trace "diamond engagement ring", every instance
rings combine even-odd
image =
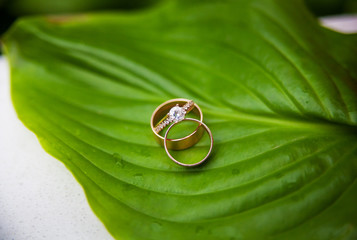
[[[167,101],[158,106],[153,113],[151,117],[151,128],[154,134],[155,138],[161,146],[164,146],[164,137],[160,134],[163,129],[172,123],[178,122],[184,119],[186,115],[190,112],[197,116],[200,121],[203,121],[203,116],[201,110],[198,105],[191,100],[180,98]],[[204,132],[204,129],[198,126],[192,133],[184,137],[176,139],[169,139],[167,143],[167,148],[174,150],[180,150],[188,148],[192,146],[200,140]]]
[[[202,112],[198,105],[191,100],[185,99],[179,98],[181,99],[173,99],[165,102],[158,106],[153,113],[151,119],[151,128],[158,143],[164,146],[166,152],[170,159],[179,165],[189,167],[198,165],[204,162],[208,158],[211,153],[213,145],[213,137],[211,132],[207,125],[203,123],[203,117]],[[188,164],[187,163],[183,163],[177,160],[170,154],[169,149],[174,150],[182,150],[191,147],[197,143],[201,138],[205,130],[208,134],[210,139],[210,146],[209,150],[207,154],[204,158],[197,162]],[[197,122],[198,124],[197,128],[190,134],[184,137],[175,139],[169,139],[168,134],[172,127],[178,124],[183,121]],[[191,111],[200,118],[198,119],[190,118],[186,118],[186,115]],[[160,135],[160,132],[167,127],[168,127],[164,136]]]

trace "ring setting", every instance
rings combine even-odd
[[[180,107],[179,104],[177,104],[173,107],[170,110],[167,114],[167,117],[155,127],[155,131],[158,132],[159,132],[172,122],[178,122],[183,120],[187,112],[191,109],[194,104],[195,103],[191,100],[184,105],[185,106]]]

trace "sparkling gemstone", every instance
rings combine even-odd
[[[185,112],[181,107],[177,106],[174,107],[170,109],[172,110],[169,111],[169,115],[171,119],[175,121],[179,121],[183,120],[185,116]]]

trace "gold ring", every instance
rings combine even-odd
[[[176,123],[184,119],[185,115],[191,111],[199,117],[199,121],[202,122],[203,118],[202,112],[198,105],[191,100],[181,98],[166,101],[157,107],[154,111],[151,117],[151,128],[158,143],[162,146],[164,146],[164,137],[159,134],[162,129],[163,129],[171,123]],[[201,138],[203,134],[204,129],[198,126],[192,133],[182,138],[174,139],[168,139],[168,142],[166,144],[166,148],[174,150],[182,150],[190,147],[197,143]]]
[[[203,123],[203,122],[196,119],[190,118],[185,118],[180,121],[176,122],[175,122],[170,126],[169,127],[166,132],[164,138],[164,147],[167,154],[174,162],[182,166],[191,167],[196,166],[203,163],[209,156],[211,153],[213,146],[213,137],[211,132],[207,125]],[[182,121],[191,121],[198,122],[199,124],[198,128],[200,128],[202,125],[209,135],[210,139],[210,146],[209,150],[207,154],[203,159],[198,162],[191,164],[187,164],[180,162],[173,157],[170,153],[167,147],[168,140],[167,137],[169,132],[172,128],[173,126]]]

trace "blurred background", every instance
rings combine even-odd
[[[126,10],[130,10],[147,7],[161,0],[62,0],[58,1],[38,0],[0,0],[0,34],[1,36],[18,17],[29,15],[44,14],[51,14],[68,13],[83,12],[103,10],[114,10],[119,9]],[[338,15],[340,14],[357,13],[357,0],[304,0],[309,9],[317,16]]]
[[[104,10],[115,10],[119,9],[124,10],[129,10],[147,7],[161,0],[61,0],[57,1],[39,0],[0,0],[0,34],[1,36],[17,18],[22,16],[44,14],[54,14],[69,13],[84,12]]]

